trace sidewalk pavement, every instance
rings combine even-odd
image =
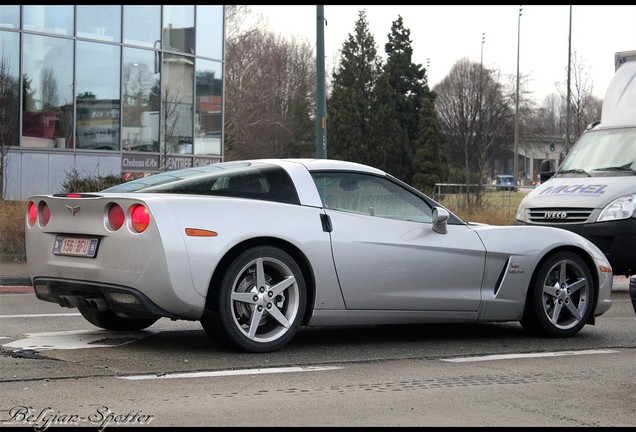
[[[31,286],[31,279],[28,272],[26,260],[0,260],[0,286]]]
[[[4,288],[4,290],[0,290],[0,292],[6,292],[7,288],[5,287],[20,287],[25,290],[25,287],[32,287],[32,283],[28,272],[26,260],[18,260],[6,261],[0,260],[0,288]],[[615,276],[613,283],[613,291],[628,291],[629,287],[629,278],[622,276]]]

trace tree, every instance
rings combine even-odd
[[[493,155],[511,141],[511,126],[514,116],[511,109],[512,101],[507,97],[499,78],[494,71],[483,69],[482,64],[471,62],[465,58],[455,63],[448,75],[433,89],[437,96],[435,106],[444,132],[448,141],[447,149],[450,163],[458,170],[462,171],[463,183],[480,185],[488,164]],[[474,204],[480,205],[481,188],[477,186]],[[468,194],[466,204],[469,209],[472,204],[470,194]]]
[[[420,111],[420,130],[413,162],[414,174],[412,180],[412,185],[427,194],[432,196],[435,192],[435,184],[446,181],[448,177],[448,164],[446,154],[446,139],[441,129],[435,110],[433,99],[426,97],[422,101],[422,105]]]
[[[572,139],[568,140],[570,147],[565,149],[566,153],[571,149],[571,147],[589,124],[600,119],[600,108],[601,102],[592,96],[593,86],[589,81],[589,67],[585,65],[584,59],[580,58],[576,50],[574,50],[571,64],[572,78],[571,82],[570,103],[567,102],[567,84],[561,83],[557,83],[558,90],[563,100],[563,110],[562,117],[564,120],[562,133],[565,134],[568,130]],[[568,106],[570,111],[570,124],[568,128],[566,124]]]
[[[327,154],[330,158],[364,162],[374,150],[370,144],[373,140],[373,134],[376,130],[373,126],[373,108],[374,90],[380,71],[380,63],[374,38],[370,32],[365,10],[361,10],[356,21],[354,34],[349,34],[343,45],[340,62],[332,77],[332,90],[327,102],[327,122],[328,144]]]
[[[263,157],[307,157],[314,154],[315,132],[313,117],[315,104],[315,63],[311,46],[305,41],[289,40],[256,27],[246,27],[247,20],[241,14],[249,14],[251,10],[230,8],[230,17],[226,25],[230,36],[226,40],[225,99],[225,160],[230,160]]]
[[[385,48],[387,59],[381,74],[386,75],[389,89],[387,93],[388,99],[379,102],[382,103],[392,103],[395,117],[404,133],[404,140],[396,140],[394,135],[376,136],[377,140],[392,142],[392,147],[387,156],[386,170],[411,183],[415,171],[413,162],[419,141],[420,127],[420,110],[424,99],[431,97],[426,81],[426,74],[421,64],[412,63],[412,42],[409,29],[404,28],[402,16],[398,17],[392,24]]]

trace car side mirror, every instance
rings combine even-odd
[[[449,217],[449,211],[437,206],[433,208],[432,218],[433,226],[433,230],[438,233],[443,234],[447,234],[447,221]]]

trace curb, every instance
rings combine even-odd
[[[34,291],[33,286],[4,286],[0,285],[0,294],[24,294],[22,293],[30,294],[34,294]]]
[[[28,286],[32,285],[32,281],[30,277],[0,276],[0,286]]]

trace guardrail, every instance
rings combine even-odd
[[[444,196],[449,195],[465,194],[470,193],[471,189],[475,189],[480,186],[477,184],[469,184],[447,183],[435,183],[435,192],[433,197],[436,201],[440,201]],[[489,187],[484,185],[484,188]]]

